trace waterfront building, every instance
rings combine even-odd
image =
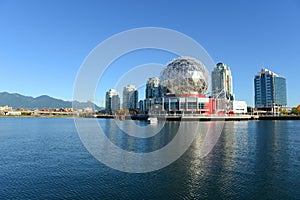
[[[144,100],[140,100],[139,103],[139,109],[140,111],[144,111]]]
[[[11,108],[13,107],[11,107],[7,105],[5,106],[0,106],[0,112],[6,112],[14,110]]]
[[[22,112],[20,111],[9,111],[5,114],[8,116],[21,116],[22,114]]]
[[[212,97],[217,98],[225,98],[228,100],[234,100],[233,86],[232,81],[232,77],[230,67],[223,63],[218,63],[212,72],[211,82],[212,84]]]
[[[162,93],[160,85],[160,79],[157,77],[151,77],[153,78],[149,78],[146,84],[146,88],[145,95],[146,99],[153,98],[155,98],[162,97]]]
[[[193,58],[187,57],[180,57],[170,62],[161,73],[160,78],[161,86],[164,92],[162,92],[163,96],[159,103],[162,105],[160,109],[156,104],[155,109],[163,111],[170,113],[187,114],[211,114],[213,111],[214,99],[206,97],[206,93],[208,88],[209,74],[204,64],[197,60]]]
[[[168,63],[161,73],[159,78],[155,77],[149,78],[146,84],[145,97],[147,98],[143,101],[140,101],[140,107],[142,111],[159,114],[159,113],[182,114],[223,114],[228,113],[239,114],[243,114],[247,113],[247,105],[245,101],[236,101],[234,95],[232,87],[232,75],[229,67],[223,63],[218,63],[212,74],[212,80],[211,80],[213,92],[211,97],[206,97],[209,83],[209,74],[205,66],[199,61],[193,58],[187,57],[180,57]]]
[[[116,111],[120,110],[120,96],[118,92],[114,89],[110,89],[110,90],[106,92],[106,103],[105,108],[106,112],[110,114],[114,114]]]
[[[246,101],[239,101],[235,100],[230,102],[231,106],[231,110],[233,114],[247,114],[247,105]]]
[[[282,76],[278,75],[271,71],[263,68],[255,77],[254,79],[255,101],[255,107],[257,110],[272,111],[278,113],[282,106],[286,106],[287,104],[286,83],[286,79]]]
[[[195,93],[176,95],[173,93],[168,93],[163,99],[163,111],[165,111],[169,113],[188,114],[213,114],[215,102],[213,98],[208,98],[204,95],[203,94]]]
[[[138,93],[137,88],[133,85],[128,85],[124,87],[123,92],[123,109],[133,110],[138,109]]]
[[[148,111],[154,109],[158,110],[161,109],[162,101],[162,88],[160,84],[160,79],[157,77],[151,77],[153,78],[149,78],[146,84],[145,95],[146,98],[144,104],[144,109]]]

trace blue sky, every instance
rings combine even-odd
[[[35,97],[44,94],[67,100],[72,100],[73,85],[81,65],[90,52],[100,43],[114,34],[130,29],[142,27],[162,27],[172,29],[183,33],[191,37],[204,47],[216,63],[223,62],[230,66],[233,76],[233,85],[236,98],[240,100],[246,100],[249,105],[253,105],[253,79],[255,74],[265,67],[278,74],[285,76],[287,80],[288,106],[300,105],[299,78],[300,48],[300,1],[296,0],[276,1],[226,1],[218,0],[180,1],[138,0],[116,1],[112,0],[104,1],[71,1],[62,0],[28,1],[0,0],[0,67],[1,71],[0,86],[0,91],[14,92]],[[160,63],[165,64],[175,56],[165,52],[148,50],[141,52],[134,52],[117,60],[107,72],[107,76],[99,83],[95,100],[98,105],[102,105],[105,91],[114,86],[118,77],[131,68],[144,63]]]

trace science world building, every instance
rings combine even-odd
[[[193,58],[187,57],[180,57],[169,62],[166,66],[162,71],[159,78],[152,78],[148,81],[155,80],[160,84],[152,84],[154,88],[158,88],[162,96],[157,96],[152,98],[148,98],[145,100],[144,107],[147,111],[152,113],[161,112],[175,113],[182,114],[186,113],[201,114],[210,114],[213,112],[213,108],[214,100],[211,98],[207,98],[206,95],[208,89],[209,83],[209,73],[204,64],[197,60]],[[148,94],[151,89],[151,84],[148,84],[146,93]]]

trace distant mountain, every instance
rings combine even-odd
[[[38,109],[47,108],[51,109],[56,108],[71,108],[73,102],[71,101],[66,101],[59,99],[53,98],[49,96],[45,95],[40,96],[35,98],[28,96],[24,96],[20,94],[15,93],[1,92],[0,95],[0,106],[4,106],[7,105],[13,107],[14,109],[18,108],[31,109]],[[92,107],[97,110],[100,110],[100,106],[99,108],[96,104],[89,102],[82,102],[74,101],[74,104],[77,109],[83,109],[87,107]]]

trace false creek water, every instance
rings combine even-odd
[[[258,121],[226,122],[222,133],[217,143],[211,152],[204,158],[198,156],[198,143],[196,139],[185,153],[177,161],[162,169],[147,173],[125,173],[110,168],[96,160],[84,147],[76,131],[73,119],[19,118],[0,118],[0,199],[55,199],[59,198],[80,199],[228,199],[236,198],[247,199],[299,199],[300,195],[300,121]],[[141,151],[150,151],[156,148],[160,148],[172,139],[172,133],[176,131],[179,122],[168,122],[162,130],[165,134],[166,139],[148,143],[141,140],[135,140],[133,144],[137,145]],[[122,144],[124,136],[111,119],[102,119],[97,121],[106,129],[107,136],[117,144]],[[130,126],[133,124],[124,121],[122,126]],[[136,122],[145,127],[144,122]],[[117,158],[111,157],[112,161]]]

